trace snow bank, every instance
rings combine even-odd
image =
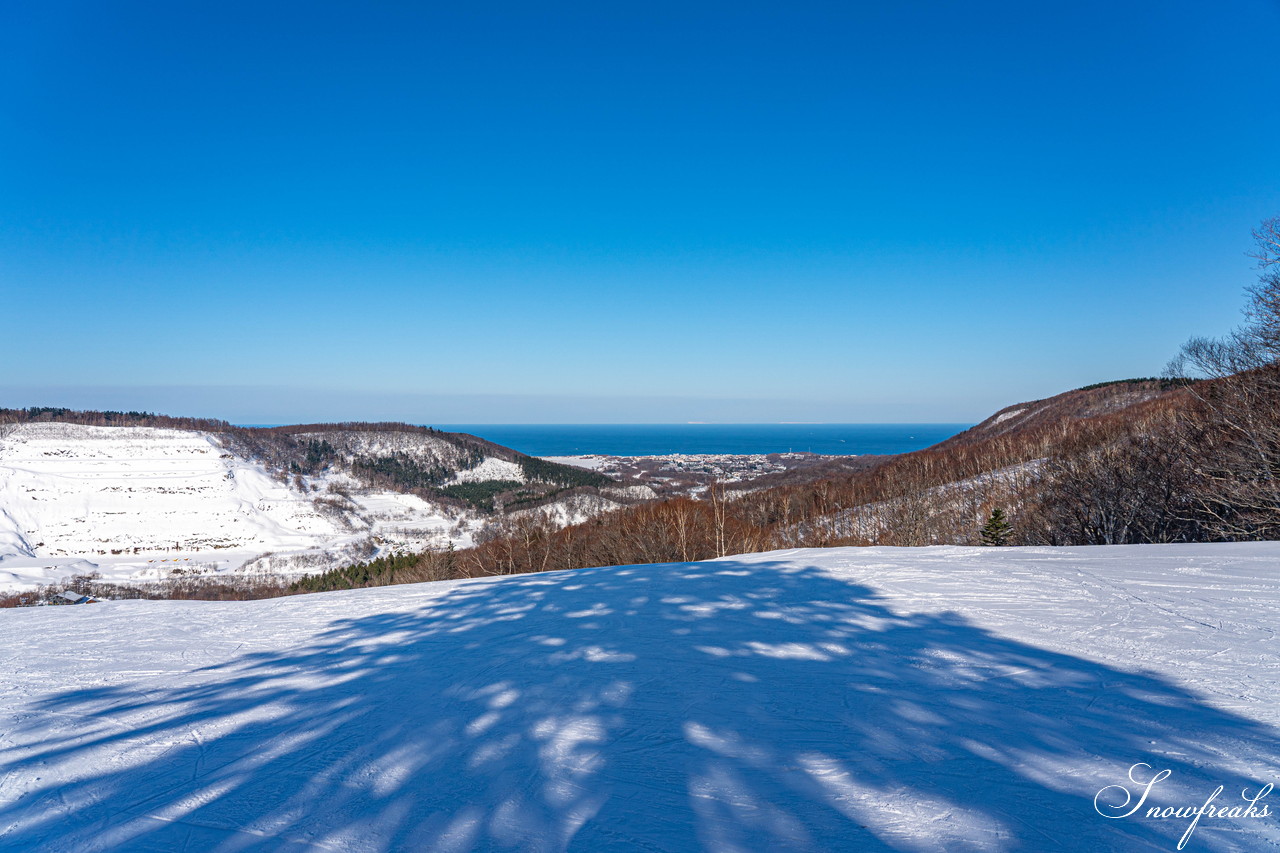
[[[249,603],[127,602],[2,612],[0,630],[0,848],[18,850],[662,850],[1173,850],[1190,819],[1104,818],[1093,798],[1141,762],[1171,774],[1150,792],[1147,806],[1199,806],[1221,784],[1220,804],[1240,805],[1240,793],[1280,779],[1280,669],[1273,626],[1280,622],[1279,543],[1256,544],[1049,549],[842,549],[781,552],[684,565],[624,567],[346,592]],[[1201,820],[1187,850],[1261,850],[1280,844],[1273,808],[1271,820],[1231,817]]]

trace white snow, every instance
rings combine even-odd
[[[28,544],[19,554],[52,556],[255,547],[279,549],[312,545],[318,538],[337,534],[333,524],[318,514],[309,500],[269,477],[261,468],[234,458],[206,435],[197,432],[143,428],[115,428],[43,423],[16,427],[0,441],[0,503],[5,509],[4,522]]]
[[[593,470],[599,470],[608,463],[611,457],[599,455],[583,455],[581,456],[546,456],[541,458],[549,462]]]
[[[523,483],[526,479],[522,467],[517,463],[486,456],[480,464],[472,468],[459,470],[449,482],[458,483],[505,480]]]
[[[1243,805],[1240,794],[1280,780],[1280,667],[1274,630],[1280,619],[1280,543],[1092,548],[803,549],[681,565],[621,567],[364,590],[244,603],[126,602],[0,611],[0,849],[53,851],[298,850],[352,851],[631,850],[1173,851],[1191,819],[1145,817],[1147,806],[1199,806],[1222,784],[1216,805]],[[1280,847],[1275,795],[1269,818],[1204,817],[1185,846],[1189,850],[1262,850]],[[1108,820],[1094,808],[1099,790],[1121,784],[1141,795],[1126,775],[1138,763],[1138,780],[1169,769],[1137,815]],[[1114,814],[1119,788],[1098,800]]]
[[[309,481],[326,490],[315,492],[273,479],[261,465],[235,455],[207,433],[185,430],[36,423],[10,426],[0,430],[0,590],[20,589],[63,580],[75,574],[97,573],[107,580],[147,581],[169,577],[173,568],[218,573],[237,570],[270,553],[277,571],[314,571],[351,560],[351,547],[374,538],[400,548],[471,544],[468,532],[450,533],[459,520],[417,497],[393,492],[354,491],[345,476],[323,477]],[[327,490],[331,484],[345,487],[357,527],[351,530],[326,503],[336,500]]]
[[[999,424],[1019,415],[1026,411],[1025,407],[1018,409],[1003,413],[998,415],[992,422],[992,425]]]

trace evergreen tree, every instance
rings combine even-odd
[[[990,517],[980,532],[981,546],[1007,546],[1012,533],[1012,527],[1002,509],[996,508],[992,512]]]

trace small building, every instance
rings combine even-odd
[[[68,604],[80,604],[91,603],[94,601],[90,596],[72,591],[64,591],[58,594],[59,603]]]

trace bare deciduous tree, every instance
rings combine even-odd
[[[1265,221],[1254,233],[1257,249],[1253,255],[1261,271],[1257,284],[1247,290],[1246,323],[1222,339],[1195,338],[1187,343],[1168,369],[1172,375],[1196,375],[1211,380],[1191,387],[1198,404],[1190,410],[1180,433],[1184,451],[1198,461],[1196,496],[1201,509],[1211,517],[1214,533],[1225,538],[1273,538],[1280,534],[1280,217]]]

